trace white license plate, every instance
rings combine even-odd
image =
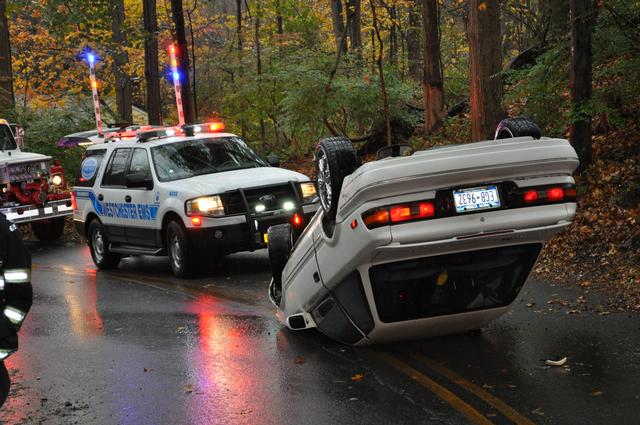
[[[489,186],[485,187],[480,187],[454,190],[453,193],[456,210],[457,213],[463,213],[480,210],[499,208],[501,205],[498,191],[496,186]]]

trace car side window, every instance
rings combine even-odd
[[[139,174],[145,177],[150,177],[150,166],[149,162],[148,155],[145,149],[141,148],[134,149],[129,167],[128,174]]]
[[[118,148],[120,149],[115,149],[111,156],[104,176],[102,182],[102,186],[126,186],[125,172],[129,156],[131,152],[132,148]]]
[[[76,176],[74,185],[82,187],[92,187],[99,172],[99,169],[103,158],[106,152],[106,149],[94,149],[90,150],[87,150],[83,158]]]

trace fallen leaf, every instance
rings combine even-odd
[[[527,303],[526,306],[527,307],[531,308],[537,304],[535,303]]]
[[[305,359],[304,357],[300,356],[296,357],[294,360],[295,365],[296,364],[304,364],[306,360]]]
[[[357,382],[361,381],[364,377],[364,375],[362,374],[355,374],[355,375],[351,377],[351,380],[355,382]]]
[[[566,364],[568,358],[566,357],[563,358],[559,360],[546,360],[545,363],[547,365],[556,367],[560,367]]]
[[[489,389],[494,389],[495,387],[495,385],[491,385],[484,383],[486,384],[483,384],[482,388]]]
[[[184,387],[184,392],[188,394],[188,393],[192,393],[194,390],[193,386],[190,384],[186,384]]]
[[[594,396],[601,396],[605,393],[603,391],[597,390],[595,391],[593,391],[592,394]]]
[[[479,3],[478,10],[483,11],[487,10],[487,6],[488,7],[486,3],[484,2],[480,4]]]
[[[534,409],[531,413],[541,416],[544,416],[544,412],[542,408],[540,407],[541,408]]]

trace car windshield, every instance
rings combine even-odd
[[[190,140],[158,146],[151,149],[155,169],[159,180],[163,182],[189,178],[195,176],[233,170],[268,166],[243,140],[237,137],[220,137],[204,139]]]

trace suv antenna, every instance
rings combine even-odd
[[[101,118],[99,101],[98,90],[98,86],[95,74],[95,61],[96,59],[93,53],[89,52],[86,56],[88,61],[90,73],[90,81],[92,92],[95,115],[96,120],[97,132],[99,137],[104,137],[104,135]]]
[[[178,70],[178,63],[176,55],[177,51],[175,44],[170,44],[169,49],[170,57],[172,74],[174,86],[176,102],[177,103],[178,119],[179,121],[178,126],[184,126],[185,122],[183,106],[180,89],[180,74]]]

